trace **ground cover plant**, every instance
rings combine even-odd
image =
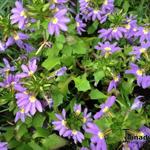
[[[149,99],[150,75],[150,7],[149,0],[81,0],[24,0],[20,1],[6,0],[1,0],[0,3],[0,150],[14,149],[15,150],[117,150],[144,150],[149,149],[150,131],[150,110]]]

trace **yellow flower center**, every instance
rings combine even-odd
[[[75,114],[76,112],[76,115],[78,115],[82,112],[80,110],[76,110]]]
[[[102,132],[98,132],[98,136],[100,139],[104,139],[104,134]]]
[[[25,90],[23,93],[27,95],[28,95],[28,94]]]
[[[106,51],[110,51],[112,49],[110,47],[106,47],[104,48]]]
[[[23,18],[27,18],[26,12],[23,10],[22,12],[21,10],[20,16],[25,17]]]
[[[17,40],[21,39],[20,38],[18,34],[16,34],[15,36],[14,34],[14,39]]]
[[[29,99],[31,103],[34,103],[36,100],[37,99],[33,96],[29,96],[31,97]]]
[[[25,111],[23,107],[20,111],[22,113],[26,112]]]
[[[108,111],[109,109],[106,105],[102,111],[104,112],[104,113]]]
[[[104,5],[107,5],[108,4],[108,0],[105,0],[104,3]]]
[[[129,30],[131,28],[130,24],[128,24],[124,27]]]
[[[117,30],[119,29],[115,28],[114,27],[113,32],[117,32]]]
[[[149,30],[148,32],[148,29],[144,29],[143,32],[144,34],[148,34]]]
[[[76,135],[77,133],[76,129],[75,131],[74,129],[72,132],[73,135]]]
[[[85,0],[85,2],[89,2],[89,0]]]
[[[100,11],[97,10],[92,11],[95,13],[93,14],[96,14]]]
[[[142,136],[143,138],[144,134],[143,132],[139,132],[138,131],[137,136]]]
[[[29,71],[28,74],[30,76],[31,76],[35,73],[33,71]]]
[[[140,51],[142,53],[144,53],[146,50],[146,48],[141,48]]]
[[[54,3],[57,3],[57,0],[53,0]]]
[[[83,123],[86,123],[87,120],[84,116],[83,121]]]
[[[54,24],[57,24],[58,22],[58,20],[55,16],[52,20],[53,25]]]
[[[119,78],[118,77],[114,77],[114,81],[117,82],[119,81]]]
[[[76,26],[79,27],[80,25],[79,21],[78,23],[77,21]]]
[[[140,69],[136,71],[137,75],[142,76],[143,73],[142,70],[140,70]]]
[[[66,122],[67,121],[63,120],[61,122],[63,126],[66,126]]]

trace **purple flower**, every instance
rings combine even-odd
[[[150,40],[150,30],[148,30],[148,29],[143,27],[139,27],[137,32],[136,32],[135,36],[140,38],[140,41],[141,43],[145,41],[145,39],[148,43]]]
[[[8,88],[12,88],[16,90],[17,91],[24,91],[25,90],[24,86],[23,88],[19,82],[19,78],[17,76],[10,74],[9,74],[4,81],[5,82],[0,82],[0,87],[6,88],[10,89]]]
[[[66,112],[64,108],[62,111],[62,115],[58,114],[56,114],[56,116],[58,120],[59,121],[53,121],[52,124],[54,125],[54,129],[58,131],[59,131],[59,135],[62,136],[66,136],[64,137],[70,136],[70,132],[67,127],[66,124],[67,124],[66,119]]]
[[[104,40],[108,39],[108,40],[112,41],[112,39],[114,39],[118,40],[123,37],[123,35],[126,31],[127,30],[122,27],[116,27],[116,28],[102,29],[98,31],[99,34],[99,38],[103,38]]]
[[[71,135],[73,139],[75,144],[78,142],[82,143],[83,138],[84,140],[84,136],[80,131],[74,130],[72,130],[71,133]]]
[[[116,97],[114,96],[110,96],[105,103],[100,105],[101,110],[94,115],[94,119],[97,119],[101,118],[104,113],[108,112],[109,108],[112,107],[112,106],[115,102],[116,101]]]
[[[104,0],[104,2],[102,6],[102,11],[108,12],[106,11],[112,12],[114,7],[114,0]]]
[[[79,0],[80,8],[81,13],[82,13],[86,12],[89,7],[89,2],[88,4],[89,0]]]
[[[150,128],[146,127],[147,126],[142,126],[140,129],[140,135],[143,136],[150,136]]]
[[[75,112],[77,116],[79,116],[81,112],[81,104],[77,105],[76,103],[74,107],[74,112]]]
[[[148,76],[144,75],[142,78],[141,83],[140,81],[140,85],[141,85],[143,89],[150,87],[150,76]]]
[[[36,99],[36,97],[32,95],[30,95],[26,92],[22,92],[24,93],[18,93],[16,94],[17,104],[19,108],[24,108],[26,114],[27,113],[31,113],[29,114],[34,115],[38,109],[39,112],[42,112],[43,111],[42,106],[40,101]]]
[[[30,116],[29,113],[25,113],[25,111],[24,108],[20,109],[16,114],[15,121],[16,123],[20,118],[22,122],[26,122],[25,121],[26,116]]]
[[[141,109],[144,103],[145,102],[141,102],[140,99],[144,97],[143,96],[139,96],[135,98],[134,101],[134,102],[131,107],[131,110],[134,110]]]
[[[55,72],[56,77],[57,76],[61,76],[64,75],[65,71],[66,73],[67,68],[65,67],[63,67],[61,68]]]
[[[146,53],[147,50],[150,46],[150,42],[146,42],[148,43],[142,43],[141,46],[135,46],[134,45],[133,50],[130,54],[132,54],[136,56],[136,59],[139,59],[142,53]]]
[[[15,71],[15,67],[14,66],[10,66],[9,61],[7,59],[3,58],[3,63],[4,61],[5,67],[4,68],[0,68],[0,74],[8,74],[11,70],[12,72]]]
[[[86,108],[85,107],[83,114],[83,129],[85,129],[87,124],[91,122],[92,122],[92,118],[91,117],[92,114],[90,113],[88,113],[88,109]]]
[[[92,134],[91,141],[93,144],[94,145],[91,147],[95,147],[95,149],[92,148],[92,150],[107,150],[107,146],[104,138],[104,135],[101,131],[96,125],[92,123],[89,123],[87,124],[88,128],[86,130],[87,133],[91,133]]]
[[[97,46],[95,46],[95,49],[100,50],[101,50],[101,54],[107,56],[110,54],[111,54],[117,51],[121,50],[121,48],[119,47],[117,47],[117,43],[111,44],[108,42],[103,43],[99,42]]]
[[[70,19],[66,17],[65,16],[67,12],[67,10],[65,9],[61,9],[63,10],[58,11],[51,20],[49,24],[48,25],[48,31],[51,35],[56,34],[54,35],[59,35],[60,31],[60,30],[65,31],[67,31],[67,28],[66,23],[70,22]]]
[[[0,41],[0,52],[4,52],[6,48],[6,45]]]
[[[129,150],[141,150],[139,149],[143,146],[144,142],[142,141],[136,141],[132,140],[132,142],[131,140],[129,144],[128,142],[128,146]]]
[[[54,3],[58,4],[62,4],[67,2],[69,0],[53,0]]]
[[[142,79],[143,74],[143,70],[142,70],[135,64],[131,63],[130,66],[131,69],[130,70],[126,70],[125,73],[128,74],[132,74],[136,76],[138,85],[140,86],[143,78]]]
[[[120,79],[120,75],[119,75],[115,77],[114,78],[109,84],[108,90],[106,91],[110,92],[114,87],[115,90]]]
[[[83,31],[84,33],[85,31],[85,29],[84,29],[86,26],[85,22],[84,24],[83,22],[80,18],[79,15],[80,14],[78,14],[75,19],[76,21],[76,26],[78,34],[81,35]]]
[[[15,2],[16,8],[13,8],[11,11],[13,15],[10,17],[11,21],[11,25],[12,24],[18,23],[18,27],[21,29],[24,29],[26,24],[27,24],[28,20],[27,17],[27,13],[26,9],[23,8],[23,4],[19,1],[17,1]]]
[[[0,142],[0,150],[7,150],[8,149],[7,146],[7,142]]]
[[[101,20],[101,12],[102,11],[98,10],[91,8],[91,9],[88,15],[87,16],[88,18],[92,18],[92,21],[95,21],[96,19]]]
[[[28,64],[29,65],[24,65],[24,63],[21,67],[23,71],[23,73],[21,73],[17,74],[17,77],[22,78],[33,76],[34,72],[35,73],[37,69],[37,64],[35,63],[37,63],[36,59],[33,59],[29,61]]]
[[[6,47],[12,46],[13,44],[17,44],[18,47],[27,51],[28,52],[33,51],[31,50],[35,50],[34,49],[30,44],[24,43],[24,40],[28,40],[29,38],[30,37],[26,34],[19,32],[20,33],[15,33],[14,36],[9,37],[7,41],[6,42]]]
[[[83,147],[79,150],[90,150],[88,148],[84,147]]]

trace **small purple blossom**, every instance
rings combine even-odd
[[[107,90],[109,92],[114,88],[115,90],[120,79],[120,75],[119,75],[115,77],[114,78],[109,84],[109,86]]]
[[[101,118],[104,113],[108,112],[109,108],[112,107],[112,106],[115,102],[116,101],[116,97],[115,96],[111,96],[109,97],[108,97],[107,101],[103,104],[100,105],[101,110],[94,115],[94,119],[98,119]]]
[[[9,61],[5,58],[3,58],[3,63],[4,61],[5,67],[4,68],[0,68],[0,74],[9,74],[7,73],[11,72],[15,71],[15,67],[14,66],[10,66],[10,65]]]
[[[7,142],[0,142],[0,150],[7,150],[8,149],[8,145]]]
[[[57,76],[63,76],[64,74],[67,70],[67,68],[65,67],[63,67],[59,69],[55,72],[56,77]]]
[[[86,26],[85,22],[84,24],[83,22],[80,18],[78,14],[75,19],[76,21],[76,26],[78,34],[81,35],[83,31],[84,33],[85,31],[85,29],[84,29]]]
[[[140,86],[143,79],[142,77],[144,74],[143,75],[143,70],[139,68],[136,64],[132,63],[130,63],[130,67],[131,69],[130,70],[126,70],[125,73],[128,74],[132,74],[136,76],[138,85]]]
[[[104,135],[98,127],[98,126],[93,123],[88,123],[87,126],[88,128],[86,130],[87,133],[91,133],[92,134],[91,141],[93,145],[92,147],[96,147],[94,148],[96,149],[92,148],[92,150],[108,150],[107,149],[107,147],[106,142],[104,138]]]
[[[6,49],[6,45],[0,41],[0,52],[4,52]]]
[[[86,107],[83,112],[83,129],[85,129],[87,124],[91,122],[92,122],[92,117],[91,119],[92,114],[90,113],[88,113],[88,109]]]
[[[139,27],[137,32],[136,32],[135,36],[140,38],[140,41],[141,43],[145,41],[148,42],[150,41],[150,30],[146,28],[142,27]]]
[[[81,114],[81,104],[77,105],[79,104],[75,104],[74,108],[74,112],[75,112],[77,116]]]
[[[18,27],[21,29],[24,29],[26,24],[27,24],[28,20],[27,17],[27,13],[26,9],[23,8],[23,6],[22,2],[18,1],[15,2],[16,8],[14,8],[11,10],[12,14],[11,18],[10,16],[11,21],[11,25],[12,24],[18,23]]]
[[[30,52],[35,49],[29,44],[25,43],[24,44],[24,40],[28,40],[29,38],[30,37],[26,34],[19,32],[17,33],[16,33],[12,36],[7,39],[6,43],[6,47],[12,46],[13,44],[17,44],[18,47],[27,51],[28,52]]]
[[[142,78],[141,83],[140,81],[140,85],[141,85],[143,89],[150,87],[150,76],[148,76],[144,75]]]
[[[36,99],[37,98],[33,95],[29,95],[27,92],[24,92],[20,93],[16,93],[17,104],[19,108],[24,108],[26,114],[27,113],[31,113],[29,114],[34,115],[38,109],[39,113],[40,112],[44,111],[43,110],[42,106],[40,101]]]
[[[91,9],[88,15],[87,16],[88,18],[92,18],[92,21],[95,21],[97,18],[100,22],[101,18],[101,12],[102,11],[98,10],[91,8]]]
[[[82,143],[83,139],[84,141],[84,136],[81,132],[76,130],[72,130],[71,133],[71,135],[73,139],[75,144],[78,142]]]
[[[112,41],[112,39],[120,40],[118,39],[123,38],[123,36],[126,31],[127,30],[122,27],[114,27],[116,28],[102,29],[98,31],[99,35],[99,38],[103,38],[104,40],[108,40]]]
[[[22,122],[25,122],[25,118],[28,116],[30,116],[29,113],[25,113],[25,111],[24,108],[20,109],[16,114],[15,121],[16,123],[20,118]]]
[[[64,108],[62,111],[62,115],[58,114],[56,114],[56,116],[58,120],[59,121],[53,121],[52,124],[54,125],[54,129],[58,131],[59,131],[59,135],[62,136],[66,136],[64,137],[70,136],[70,131],[68,131],[68,129],[66,125],[67,124],[66,119],[66,112]]]
[[[36,59],[33,59],[29,61],[28,64],[29,65],[24,65],[24,63],[21,67],[23,71],[22,73],[17,74],[17,77],[22,78],[33,76],[37,69],[37,63]]]
[[[54,35],[59,35],[60,34],[60,30],[65,31],[67,31],[67,27],[66,24],[70,22],[70,19],[65,16],[67,12],[67,10],[65,9],[61,9],[63,10],[58,11],[51,20],[49,24],[48,25],[48,31],[51,35],[56,34]]]
[[[144,103],[145,102],[140,101],[141,98],[143,98],[143,96],[139,96],[135,98],[134,101],[134,102],[131,107],[131,110],[134,110],[141,109]]]
[[[101,50],[102,57],[104,54],[106,56],[122,49],[119,47],[117,47],[117,43],[112,44],[108,42],[103,43],[99,42],[97,46],[95,46],[96,51],[97,50]]]
[[[136,56],[136,59],[140,59],[142,53],[146,53],[147,50],[150,46],[150,42],[146,42],[148,43],[142,43],[141,46],[135,46],[134,45],[133,50],[130,54],[132,54]]]

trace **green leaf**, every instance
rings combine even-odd
[[[99,23],[100,22],[96,21],[88,28],[87,32],[88,30],[88,34],[92,34],[93,33],[97,30]]]
[[[57,42],[60,43],[65,43],[66,41],[64,35],[60,34],[62,35],[57,36],[56,39],[56,44]]]
[[[32,123],[32,125],[36,128],[43,127],[43,124],[46,117],[39,113],[37,113],[34,117]]]
[[[33,139],[40,137],[46,137],[50,134],[49,133],[48,129],[42,128],[37,128],[34,133],[32,137],[33,137]]]
[[[44,150],[44,148],[43,148],[33,141],[27,144],[34,150]]]
[[[76,78],[74,78],[75,86],[78,90],[79,91],[83,91],[84,92],[90,89],[91,89],[90,83],[89,82],[86,78],[86,74],[83,75]]]
[[[44,148],[43,148],[33,141],[27,144],[34,150],[44,150]]]
[[[83,54],[87,53],[88,48],[87,44],[83,41],[79,39],[78,38],[79,41],[73,45],[72,46],[73,50],[73,54]]]
[[[48,57],[42,64],[42,66],[48,70],[50,70],[56,66],[56,65],[60,64],[59,58],[52,57]]]
[[[67,141],[59,136],[55,135],[57,134],[53,134],[49,136],[49,137],[42,140],[42,143],[44,147],[50,150],[58,149],[66,145],[67,143]]]
[[[22,136],[28,132],[26,125],[27,124],[22,124],[19,126],[18,124],[17,131],[17,135],[16,133],[17,139],[21,139]],[[19,127],[19,128],[18,129],[18,127]]]
[[[61,104],[63,103],[63,97],[64,97],[59,90],[60,89],[54,89],[52,92],[52,98],[54,101],[54,105],[53,105],[55,109]]]
[[[107,97],[107,95],[103,94],[103,93],[96,89],[93,90],[89,93],[91,94],[89,94],[91,99],[106,99]]]
[[[123,8],[125,11],[126,13],[129,9],[130,5],[128,0],[125,0],[124,5],[123,3]]]
[[[101,79],[102,79],[106,76],[105,75],[104,71],[99,71],[94,73],[94,78],[97,84]]]
[[[7,142],[11,140],[14,136],[14,128],[8,128],[5,134],[4,135]]]

